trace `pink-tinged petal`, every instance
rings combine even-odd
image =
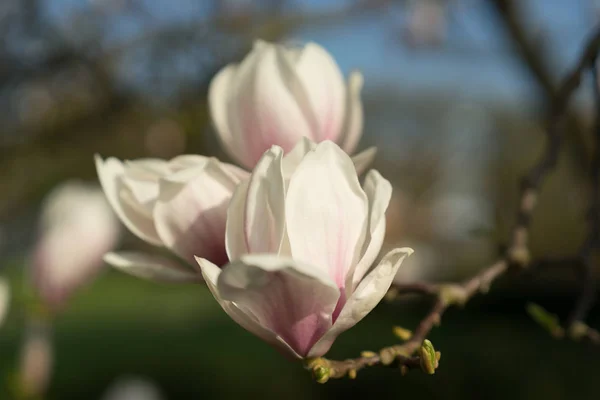
[[[351,289],[354,289],[362,279],[377,258],[383,244],[385,234],[386,220],[385,216],[392,194],[392,185],[375,170],[371,170],[367,175],[363,186],[369,202],[369,224],[367,236],[364,243],[362,257],[356,266],[353,273]]]
[[[306,155],[291,178],[286,199],[286,216],[287,230],[293,258],[299,261],[324,268],[340,289],[344,288],[347,274],[358,259],[363,245],[366,230],[368,206],[367,198],[360,185],[350,157],[331,141],[320,143],[315,150]]]
[[[381,300],[388,290],[403,260],[414,251],[408,248],[401,248],[390,251],[381,261],[360,283],[354,292],[347,300],[337,319],[335,321],[331,329],[313,346],[308,354],[308,357],[318,357],[324,355],[330,348],[334,341],[340,334],[353,326],[365,317]]]
[[[121,271],[136,277],[152,281],[170,283],[187,283],[202,282],[202,277],[198,272],[190,268],[186,268],[175,261],[160,256],[134,252],[111,252],[104,255],[104,262]]]
[[[305,137],[303,137],[290,152],[285,155],[282,161],[282,166],[284,178],[285,180],[289,180],[304,157],[308,152],[314,150],[318,144]]]
[[[278,253],[283,239],[285,226],[285,189],[282,168],[283,151],[280,147],[274,146],[265,152],[253,171],[249,181],[245,204],[244,217],[244,233],[247,247],[250,253]]]
[[[224,300],[233,302],[248,315],[254,316],[261,326],[277,334],[300,356],[305,357],[310,349],[331,326],[331,316],[339,297],[339,290],[329,277],[317,268],[303,264],[286,257],[281,257],[271,254],[254,254],[244,256],[239,260],[233,262],[224,268],[219,277],[217,286],[220,297]]]
[[[125,161],[125,167],[122,179],[123,185],[129,189],[128,197],[130,205],[151,218],[154,205],[158,196],[159,188],[158,182],[161,177],[170,174],[172,171],[169,162],[161,159],[147,158],[130,161]]]
[[[346,88],[341,71],[335,61],[327,51],[315,43],[308,43],[295,58],[294,69],[307,95],[312,112],[316,119],[318,127],[312,138],[318,142],[325,140],[337,141],[342,131],[345,117]]]
[[[204,165],[179,171],[160,180],[160,194],[154,209],[154,219],[157,232],[165,245],[190,263],[194,264],[194,256],[202,256],[219,265],[224,265],[227,261],[225,249],[225,230],[228,205],[234,190],[238,182],[237,178],[231,176],[216,159],[211,159]]]
[[[221,273],[221,269],[209,261],[198,257],[196,260],[199,266],[205,281],[210,291],[226,313],[237,323],[245,329],[277,348],[284,354],[293,358],[301,358],[283,339],[267,328],[261,325],[253,315],[247,314],[237,307],[235,303],[222,299],[219,293],[217,286],[218,279]]]
[[[361,92],[363,85],[363,78],[361,72],[352,72],[349,78],[346,105],[346,110],[345,121],[343,129],[343,140],[341,146],[348,154],[352,154],[355,150],[362,135],[363,125],[363,108],[361,98]]]
[[[290,178],[306,154],[316,148],[317,144],[311,140],[305,137],[303,137],[297,144],[292,151],[286,154],[283,159],[283,171],[286,181],[290,179]],[[371,147],[351,157],[358,175],[360,176],[372,163],[377,151],[376,147]]]
[[[243,149],[241,162],[245,167],[252,168],[267,149],[274,145],[282,147],[286,152],[291,150],[302,136],[312,137],[312,129],[310,122],[301,105],[302,88],[287,57],[273,45],[258,45],[240,65],[236,72],[236,76],[232,83],[230,102],[228,106],[229,125],[236,147]]]
[[[377,151],[376,147],[371,147],[363,151],[352,157],[352,160],[355,166],[356,171],[358,175],[362,175],[363,172],[367,170],[372,163]]]
[[[95,155],[95,161],[99,179],[108,200],[113,209],[119,218],[130,231],[141,239],[156,246],[161,246],[162,242],[158,236],[151,217],[147,216],[144,211],[134,205],[131,192],[128,188],[124,186],[122,179],[124,175],[124,166],[120,161],[114,158],[109,158],[103,161],[99,155]]]
[[[232,158],[241,163],[244,163],[244,148],[240,146],[240,141],[236,141],[230,127],[228,112],[230,103],[232,100],[232,80],[236,78],[237,65],[230,64],[221,70],[212,80],[209,87],[209,105],[212,120],[218,136],[225,150]]]

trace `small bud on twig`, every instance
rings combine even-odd
[[[412,336],[412,331],[406,329],[399,326],[395,326],[394,328],[393,326],[393,331],[394,335],[401,339],[405,341],[409,340]]]
[[[329,379],[331,375],[331,370],[328,361],[322,358],[315,358],[307,361],[306,365],[308,369],[312,371],[313,376],[318,383],[326,383]]]
[[[434,374],[435,372],[436,366],[438,362],[435,350],[432,344],[429,340],[425,339],[419,349],[419,352],[421,367],[423,371],[429,374]]]
[[[396,356],[396,353],[394,349],[390,347],[389,347],[382,349],[379,354],[381,362],[384,365],[390,365],[394,360]]]
[[[362,357],[369,358],[374,357],[378,354],[372,351],[367,351],[365,350],[360,353]]]
[[[468,298],[468,294],[464,288],[460,285],[454,284],[447,284],[441,286],[439,290],[439,295],[441,300],[447,305],[452,305],[456,304],[461,306],[465,304]]]

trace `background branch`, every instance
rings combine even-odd
[[[340,378],[346,376],[354,377],[359,369],[375,365],[412,367],[415,362],[413,354],[423,347],[427,336],[434,326],[438,325],[445,311],[452,305],[463,305],[477,293],[487,292],[491,284],[511,267],[525,268],[532,264],[528,242],[531,219],[537,203],[539,190],[546,176],[557,164],[565,115],[571,98],[580,84],[583,75],[600,50],[600,30],[597,30],[588,42],[574,68],[563,80],[553,100],[552,111],[546,129],[546,144],[543,153],[522,180],[520,187],[520,199],[516,214],[516,224],[512,231],[510,243],[503,257],[462,283],[429,284],[425,283],[400,284],[395,286],[389,294],[388,299],[407,293],[420,293],[428,295],[434,294],[436,299],[428,314],[423,318],[411,336],[402,344],[382,348],[378,353],[366,352],[361,357],[339,361],[322,358],[309,362],[308,366],[320,383],[332,378]],[[589,306],[588,295],[585,295],[584,301],[580,301],[582,312],[587,312]],[[597,223],[591,223],[595,243],[597,239]],[[593,171],[594,183],[598,184],[598,169]],[[593,203],[594,213],[598,195],[597,190]],[[592,336],[598,332],[590,330],[586,335]],[[422,364],[423,354],[418,355]],[[595,159],[594,164],[600,161]]]

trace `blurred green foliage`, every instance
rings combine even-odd
[[[142,281],[108,270],[87,290],[78,294],[69,308],[55,320],[56,369],[48,400],[99,399],[111,382],[124,375],[144,376],[155,381],[168,399],[217,399],[258,398],[262,399],[399,398],[408,396],[412,398],[560,399],[569,398],[592,399],[598,391],[595,378],[600,372],[597,348],[590,349],[586,344],[554,339],[526,315],[524,297],[518,292],[507,292],[504,287],[485,297],[477,298],[463,310],[450,309],[441,326],[432,332],[430,339],[442,354],[441,366],[432,377],[415,370],[403,378],[398,370],[372,368],[359,372],[356,380],[333,380],[324,385],[315,383],[301,365],[287,360],[270,347],[235,324],[219,307],[205,287],[192,285],[166,286]],[[374,350],[397,341],[391,329],[396,324],[412,328],[417,322],[428,304],[410,301],[391,304],[383,303],[362,322],[339,338],[329,356],[337,358],[356,356],[361,350]],[[4,379],[11,374],[17,361],[23,323],[19,308],[24,295],[17,293],[13,310],[5,327],[0,333],[0,374]],[[558,312],[566,312],[572,299],[568,295],[549,297],[539,294],[534,300]],[[17,292],[23,278],[16,268],[11,268],[10,275]],[[0,399],[9,399],[3,384]]]

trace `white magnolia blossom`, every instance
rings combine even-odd
[[[206,258],[197,258],[204,278],[217,301],[228,314],[243,327],[290,355],[300,358],[321,356],[327,352],[338,335],[353,326],[370,312],[384,296],[404,258],[413,252],[407,248],[392,250],[376,266],[372,267],[382,245],[385,232],[385,214],[392,192],[391,184],[374,169],[368,173],[362,188],[355,169],[349,156],[331,141],[325,141],[312,149],[301,143],[288,157],[283,158],[283,148],[274,146],[264,154],[249,179],[238,186],[229,205],[226,234],[226,251],[231,262],[222,269]]]
[[[220,140],[231,157],[247,168],[252,169],[265,151],[273,145],[281,147],[284,152],[291,151],[303,136],[317,143],[328,139],[338,143],[343,150],[350,154],[354,152],[361,136],[363,125],[363,113],[360,95],[363,83],[362,75],[358,72],[351,73],[347,83],[335,61],[327,51],[315,43],[309,43],[301,48],[297,48],[257,41],[252,50],[239,65],[231,64],[222,69],[212,81],[209,90],[210,112]],[[360,173],[374,158],[375,149],[371,148],[358,155],[360,162],[356,162]]]
[[[182,155],[169,161],[158,159],[144,159],[123,162],[114,158],[103,160],[96,155],[96,165],[101,184],[113,209],[130,231],[143,240],[156,246],[165,247],[190,263],[194,263],[194,256],[202,256],[219,265],[227,261],[224,244],[227,206],[237,184],[250,174],[235,166],[220,162],[216,159],[195,155]],[[173,281],[199,280],[199,276],[168,259],[154,255],[132,252],[108,253],[104,261],[122,270],[144,278],[153,278],[156,270],[168,267],[170,275],[160,277]]]
[[[8,284],[4,279],[0,278],[0,325],[1,327],[8,312],[10,301],[10,288]]]
[[[40,236],[34,250],[32,263],[34,284],[40,296],[51,306],[60,306],[72,292],[94,277],[96,273],[103,264],[102,256],[116,245],[119,234],[119,225],[99,188],[78,182],[65,182],[53,190],[45,200],[41,217]]]

